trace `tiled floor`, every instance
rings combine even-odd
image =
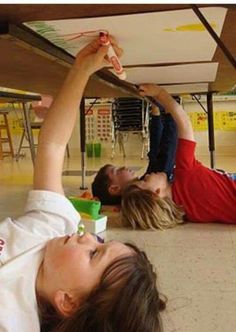
[[[146,251],[157,270],[160,289],[168,298],[167,310],[163,314],[164,332],[236,332],[236,227],[232,226],[216,224],[199,225],[190,223],[165,232],[141,231],[135,231],[111,227],[103,234],[107,240],[113,238],[118,240],[134,242]],[[32,166],[29,158],[24,158],[17,163],[8,159],[0,162],[0,219],[9,216],[15,216],[22,213],[26,196],[32,182]],[[72,176],[62,177],[67,194],[78,194],[81,181],[80,177]],[[236,157],[217,158],[217,167],[231,171],[235,171]],[[73,158],[65,161],[65,170],[80,170],[80,163],[78,158]],[[145,168],[146,160],[126,159],[125,164],[132,166],[141,166],[140,175]],[[89,160],[87,166],[89,170],[99,169],[101,161],[97,160]],[[203,162],[208,163],[209,157],[199,157]],[[123,160],[114,160],[114,163],[123,164]],[[86,179],[87,184],[91,183],[92,176]],[[103,159],[102,164],[112,161]]]

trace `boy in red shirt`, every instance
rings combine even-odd
[[[125,225],[139,226],[143,229],[152,228],[154,229],[159,228],[163,229],[172,227],[186,220],[196,222],[211,222],[236,223],[236,182],[225,174],[219,172],[206,167],[196,160],[194,155],[196,143],[194,139],[193,129],[190,120],[180,104],[179,104],[162,88],[153,84],[144,84],[139,87],[141,96],[151,96],[157,99],[163,106],[168,114],[169,112],[176,122],[178,130],[178,143],[176,157],[176,167],[174,173],[174,180],[172,184],[168,182],[165,173],[159,172],[146,175],[143,181],[139,181],[129,185],[124,192],[122,203],[122,223]]]

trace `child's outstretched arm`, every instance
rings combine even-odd
[[[157,99],[158,102],[165,108],[166,112],[170,113],[174,119],[177,125],[178,129],[178,137],[194,141],[194,135],[192,125],[188,116],[180,104],[175,101],[175,100],[166,90],[159,86],[154,84],[143,84],[139,86],[139,92],[141,96],[151,96]]]
[[[107,53],[107,46],[100,46],[99,40],[95,40],[78,53],[75,62],[70,71],[58,95],[52,105],[48,113],[41,129],[37,154],[35,163],[34,176],[34,189],[47,190],[57,192],[63,194],[62,181],[61,174],[62,176],[63,163],[66,146],[69,140],[76,121],[77,112],[79,108],[84,89],[87,83],[89,76],[106,65],[104,59]],[[114,42],[114,48],[119,56],[121,51]]]

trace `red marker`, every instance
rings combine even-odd
[[[121,80],[125,80],[126,78],[126,73],[123,68],[110,42],[108,33],[104,31],[105,32],[101,31],[99,35],[101,44],[105,46],[109,46],[107,55],[109,59],[109,60],[113,66],[114,70],[117,75]]]

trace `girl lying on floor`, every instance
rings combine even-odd
[[[0,322],[0,330],[6,332],[34,332],[45,331],[70,332],[74,331],[81,332],[157,332],[161,330],[159,312],[164,305],[160,299],[156,286],[156,275],[146,255],[135,246],[114,241],[100,243],[90,234],[79,236],[77,232],[80,216],[64,195],[61,177],[65,150],[75,124],[77,112],[84,90],[90,75],[103,67],[108,49],[100,46],[99,40],[95,40],[79,52],[59,94],[50,108],[41,130],[34,172],[34,186],[29,195],[24,216],[14,219],[8,218],[0,223],[0,280],[1,288],[0,305],[1,309]],[[120,53],[118,46],[114,44],[115,52]]]

